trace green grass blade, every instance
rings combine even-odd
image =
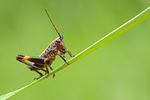
[[[93,44],[78,54],[73,58],[68,61],[68,63],[72,64],[74,62],[78,60],[92,52],[102,46],[110,41],[120,35],[124,32],[128,30],[145,19],[150,16],[150,7],[149,7],[143,11],[139,14],[137,15],[127,22],[119,27],[108,34]],[[10,92],[6,94],[0,96],[0,100],[5,100],[23,91],[28,88],[37,83],[45,78],[45,76],[42,77],[42,78],[33,82],[26,86],[12,92]],[[68,66],[65,63],[63,64],[58,67],[53,71],[50,72],[50,75],[59,71]]]

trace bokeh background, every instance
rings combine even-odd
[[[58,36],[51,24],[44,10],[46,7],[55,25],[61,34],[64,22],[66,20],[64,39],[67,49],[71,51],[74,56],[98,40],[133,17],[148,7],[150,4],[150,0],[18,0],[0,0],[0,95],[13,91],[33,82],[33,78],[38,77],[38,74],[27,69],[27,66],[17,61],[15,56],[19,53],[31,56],[38,56],[45,48],[48,44]],[[29,88],[13,97],[9,100],[150,100],[150,17],[105,45],[88,55],[57,73],[54,79],[50,77]],[[57,56],[52,66],[54,69],[64,62]],[[70,59],[67,53],[66,55],[66,60]]]

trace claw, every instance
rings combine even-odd
[[[53,74],[53,79],[55,76],[55,74]]]
[[[75,55],[70,57],[73,57],[71,58],[75,57]]]
[[[44,78],[48,78],[49,76],[49,72],[46,77]]]

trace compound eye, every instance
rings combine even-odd
[[[60,43],[60,40],[56,40],[57,43]]]

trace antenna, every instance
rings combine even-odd
[[[65,18],[65,20],[62,33],[62,38],[63,40],[64,31],[66,20]]]
[[[60,38],[62,38],[60,34],[53,23],[46,9],[45,10],[46,12],[50,21],[58,34]]]

